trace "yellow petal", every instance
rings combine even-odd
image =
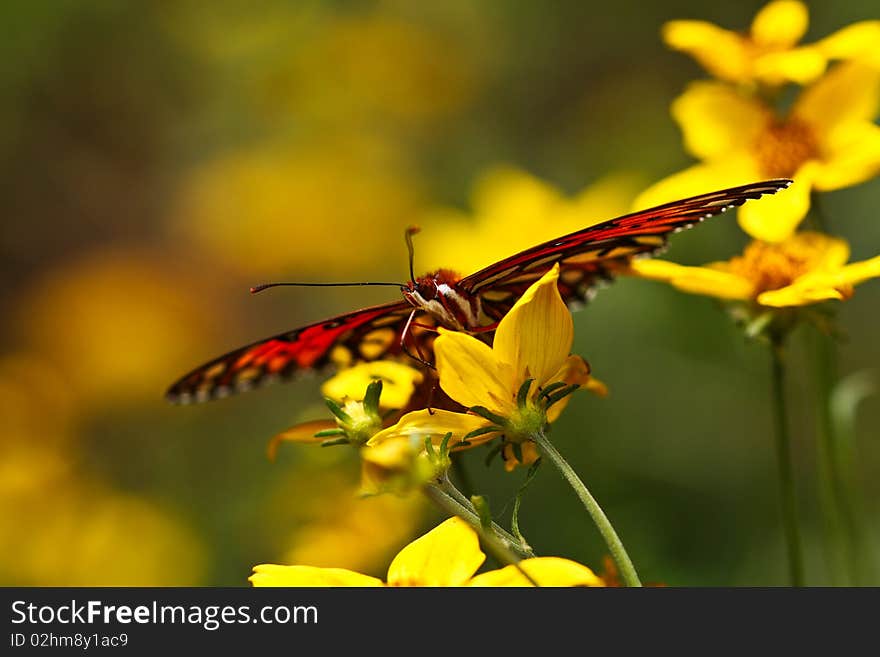
[[[805,248],[810,249],[813,253],[810,257],[810,267],[812,271],[824,274],[833,271],[838,271],[849,261],[850,247],[847,241],[821,233],[812,231],[804,231],[795,236]]]
[[[793,106],[792,115],[810,124],[822,145],[833,142],[836,137],[835,132],[851,123],[872,122],[877,113],[880,102],[880,70],[855,62],[845,62],[838,65],[812,85],[803,91]]]
[[[683,291],[726,299],[743,300],[751,298],[754,293],[754,286],[749,280],[732,273],[707,267],[684,266],[664,260],[653,259],[632,261],[630,268],[632,274],[645,278],[666,282]]]
[[[556,557],[538,557],[520,561],[519,566],[541,587],[605,587],[604,582],[587,567],[567,559]],[[501,569],[491,571],[477,575],[469,582],[469,586],[480,587],[526,587],[533,586],[515,565],[510,565]]]
[[[719,82],[693,82],[672,104],[671,113],[682,129],[686,149],[700,159],[709,160],[717,158],[727,159],[731,154],[746,148],[758,138],[770,118],[770,112],[765,106],[753,98],[737,92],[734,88]]]
[[[540,456],[535,443],[530,441],[521,442],[519,450],[522,460],[518,458],[513,444],[509,442],[503,444],[501,453],[504,464],[505,472],[513,472],[517,467],[529,465],[537,461]]]
[[[337,568],[323,568],[300,565],[287,566],[270,564],[254,566],[254,574],[248,578],[254,587],[375,587],[384,585],[379,579],[348,570]]]
[[[661,204],[720,189],[756,181],[762,178],[755,159],[749,152],[731,153],[729,158],[696,165],[662,179],[648,188],[635,199],[632,209],[639,210],[656,206]]]
[[[271,438],[267,446],[267,453],[270,460],[274,460],[277,454],[278,445],[282,442],[290,442],[310,444],[319,444],[329,438],[325,437],[315,437],[315,433],[330,429],[336,429],[337,425],[334,421],[322,420],[317,420],[296,425],[278,434]]]
[[[800,284],[794,284],[783,288],[762,293],[756,298],[759,304],[771,307],[787,307],[808,305],[827,300],[841,300],[845,298],[844,294],[836,288],[827,285],[815,286]]]
[[[790,187],[770,196],[766,196],[758,200],[746,203],[739,209],[738,220],[741,228],[753,238],[769,242],[781,242],[792,235],[809,210],[810,206],[810,194],[818,164],[812,161],[802,166],[794,176],[794,182]]]
[[[520,384],[528,378],[534,378],[536,386],[542,386],[550,382],[550,377],[558,371],[570,354],[574,332],[571,314],[561,297],[557,285],[559,268],[557,264],[532,285],[500,322],[495,335],[493,349],[499,360],[511,366],[514,379],[511,385],[518,390]]]
[[[872,20],[859,22],[849,25],[817,42],[816,46],[830,59],[855,59],[876,67],[880,67],[880,20]]]
[[[718,78],[730,81],[747,81],[750,74],[750,59],[745,38],[735,33],[704,21],[686,20],[676,20],[665,23],[662,30],[662,38],[670,48],[689,54],[696,60],[710,73]]]
[[[396,424],[379,432],[368,441],[367,446],[375,446],[397,437],[410,437],[418,439],[419,444],[423,444],[425,437],[431,436],[433,444],[439,444],[448,432],[453,434],[449,444],[453,445],[462,440],[464,436],[475,430],[489,425],[488,421],[481,417],[475,415],[460,413],[439,409],[430,410],[425,409],[408,413],[401,418]],[[495,438],[495,434],[487,434],[474,440],[479,443]]]
[[[571,385],[576,384],[580,386],[587,386],[591,380],[590,373],[590,368],[587,362],[581,357],[577,355],[570,355],[566,360],[559,370],[548,379],[548,383],[554,383],[558,381]],[[570,395],[559,401],[550,408],[547,413],[547,420],[552,423],[556,421],[572,397]]]
[[[592,376],[591,376],[585,386],[586,390],[600,397],[607,397],[609,393],[609,388],[604,382]]]
[[[340,371],[322,385],[321,391],[324,396],[339,401],[346,399],[362,401],[368,384],[376,380],[383,380],[383,387],[380,403],[383,408],[402,408],[406,406],[417,384],[423,380],[423,374],[414,368],[399,362],[386,361],[363,362]]]
[[[837,274],[836,282],[845,284],[856,285],[872,278],[880,277],[880,255],[868,260],[848,265],[842,268]]]
[[[485,560],[485,556],[480,549],[477,534],[464,520],[456,517],[447,520],[426,534],[406,546],[393,560],[388,570],[388,585],[393,586],[460,586],[466,583]]]
[[[772,52],[759,56],[754,63],[755,76],[770,84],[777,85],[790,81],[803,85],[811,83],[825,72],[827,65],[827,59],[820,49],[813,46],[806,46],[790,50]]]
[[[366,446],[360,449],[361,461],[361,485],[359,493],[364,496],[390,492],[400,493],[408,491],[428,481],[433,475],[434,468],[426,458],[421,460],[420,454],[424,445],[405,436],[398,436],[379,443],[374,446]]]
[[[507,415],[513,410],[516,391],[511,390],[512,375],[509,367],[499,361],[492,348],[474,337],[460,332],[450,331],[440,328],[440,334],[434,343],[435,360],[441,389],[453,399],[466,407],[485,406],[491,410],[502,415]]]
[[[809,24],[808,10],[804,4],[796,0],[774,0],[766,5],[756,14],[751,26],[751,35],[754,42],[760,46],[775,48],[786,48],[795,45],[803,36],[806,32]]]
[[[827,191],[839,189],[864,182],[876,176],[880,171],[880,126],[866,122],[857,123],[853,122],[841,127],[834,132],[833,141],[830,137],[826,149],[827,153],[825,159],[818,164],[815,171],[815,187],[820,190]]]
[[[412,443],[406,436],[397,436],[397,437],[385,440],[365,447],[360,450],[361,456],[363,460],[386,469],[400,468],[405,466],[413,460],[415,450]]]

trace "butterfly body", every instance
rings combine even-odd
[[[476,329],[488,323],[482,311],[482,306],[480,297],[459,288],[458,283],[462,277],[449,270],[441,269],[414,280],[401,288],[404,299],[416,309],[431,315],[439,325],[452,330],[466,331]]]
[[[400,288],[402,300],[358,310],[258,341],[209,361],[182,377],[168,389],[167,398],[174,403],[198,402],[221,397],[265,383],[331,367],[344,367],[356,362],[408,356],[424,363],[429,362],[437,327],[480,333],[488,340],[495,326],[532,284],[558,262],[560,266],[559,287],[561,296],[572,309],[588,298],[597,286],[625,270],[632,258],[656,255],[666,247],[668,236],[744,202],[789,187],[791,180],[779,179],[748,184],[676,201],[599,223],[520,252],[463,278],[444,268],[414,279]]]

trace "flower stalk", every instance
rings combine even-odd
[[[473,506],[469,508],[455,500],[438,486],[428,484],[423,487],[424,494],[442,510],[467,522],[477,533],[481,542],[494,558],[504,565],[513,565],[534,587],[540,586],[520,565],[521,558],[513,550],[516,543],[504,538],[499,538],[494,523],[485,528],[478,513],[471,510]]]
[[[776,339],[771,343],[772,366],[772,392],[775,426],[775,434],[781,510],[788,557],[789,579],[792,586],[799,587],[804,585],[803,562],[794,483],[785,389],[785,368],[781,340]]]
[[[628,587],[641,587],[641,583],[634,566],[623,544],[606,515],[581,479],[570,465],[551,443],[543,431],[536,433],[533,437],[542,455],[557,468],[578,496],[583,505],[592,518],[604,540],[617,567],[624,585]]]

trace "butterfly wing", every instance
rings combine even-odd
[[[373,360],[401,353],[400,336],[413,307],[403,300],[356,311],[280,334],[245,346],[206,363],[184,376],[169,388],[166,397],[174,403],[188,403],[222,397],[276,380],[289,378],[300,372],[320,370],[333,365],[344,365],[363,360]],[[409,340],[418,339],[426,332],[412,332]]]
[[[599,283],[609,280],[635,256],[656,254],[664,249],[671,234],[690,227],[707,218],[721,213],[748,200],[774,193],[789,186],[792,182],[787,179],[775,179],[713,192],[676,201],[609,220],[536,246],[505,259],[459,281],[456,286],[465,292],[480,295],[484,311],[493,319],[500,319],[533,282],[545,273],[556,263],[560,263],[560,290],[564,299],[571,305],[584,301]]]

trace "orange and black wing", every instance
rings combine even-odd
[[[283,380],[304,372],[321,370],[331,366],[340,366],[397,355],[401,352],[401,334],[413,307],[402,301],[366,308],[286,332],[245,346],[213,360],[193,370],[171,386],[165,395],[171,402],[184,404],[218,398],[277,380]],[[418,333],[408,340],[419,339]]]
[[[545,273],[556,263],[560,263],[560,290],[568,305],[575,305],[586,300],[598,284],[611,280],[633,257],[655,255],[666,247],[669,235],[692,226],[703,220],[766,194],[772,194],[791,185],[789,179],[774,179],[713,192],[676,201],[609,220],[536,246],[500,261],[459,281],[457,287],[468,293],[479,295],[485,312],[494,319],[500,319],[533,282]]]

